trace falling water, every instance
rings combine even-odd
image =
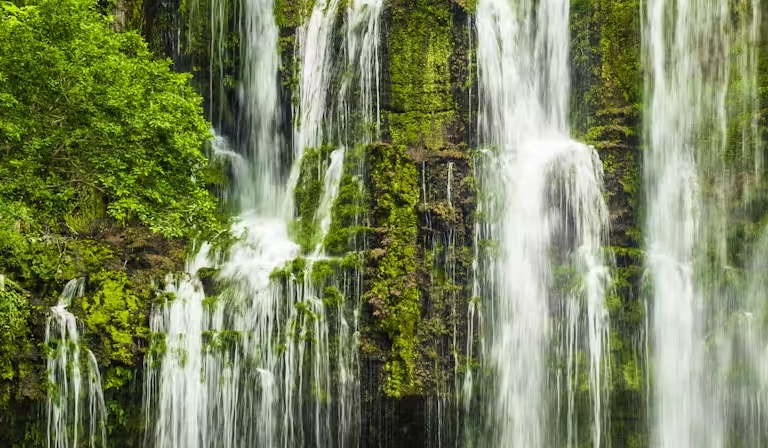
[[[163,447],[186,446],[192,448],[208,446],[208,428],[204,421],[208,411],[201,376],[201,362],[199,354],[202,346],[202,333],[204,316],[202,303],[204,296],[201,283],[191,278],[177,282],[169,278],[167,282],[167,292],[174,295],[169,303],[154,312],[150,321],[150,328],[153,333],[163,335],[163,355],[160,360],[154,359],[152,351],[148,357],[148,392],[145,401],[155,404],[156,412],[154,419],[149,412],[146,416],[148,425],[156,418],[154,441],[154,446]],[[189,268],[190,273],[194,276],[199,266]],[[204,259],[199,255],[197,260]]]
[[[738,348],[744,339],[738,323],[744,310],[751,310],[749,288],[732,287],[738,257],[750,254],[749,248],[735,258],[738,247],[732,247],[728,238],[747,208],[761,176],[762,159],[757,131],[757,44],[760,14],[759,1],[647,0],[644,18],[644,55],[646,68],[646,131],[645,182],[647,199],[646,260],[652,292],[651,298],[653,387],[653,446],[663,447],[723,447],[739,432],[738,395],[750,389],[733,372],[744,371],[738,365]],[[747,285],[754,284],[756,272],[745,269]],[[736,446],[751,438],[751,434],[738,435]]]
[[[244,69],[241,96],[249,129],[245,150],[233,151],[223,137],[216,137],[211,152],[229,166],[241,212],[230,230],[238,238],[224,259],[207,242],[190,261],[185,276],[167,278],[167,301],[153,312],[151,324],[158,348],[147,359],[147,425],[153,428],[148,445],[160,448],[182,446],[191,448],[242,447],[350,446],[358,444],[353,433],[356,401],[351,395],[356,386],[357,356],[357,304],[346,302],[348,278],[315,279],[314,271],[336,262],[328,258],[322,243],[331,226],[331,213],[345,169],[345,148],[336,149],[316,167],[323,185],[314,219],[318,227],[318,244],[305,250],[291,240],[291,222],[295,217],[293,190],[301,175],[305,149],[319,149],[328,142],[327,112],[333,63],[331,43],[340,1],[316,1],[307,23],[297,29],[296,57],[301,67],[294,116],[293,156],[289,177],[283,176],[284,142],[278,133],[279,124],[276,29],[270,0],[244,0],[242,7]],[[356,57],[370,65],[377,61],[377,41],[363,32],[363,42],[354,43]],[[211,266],[215,268],[216,297],[208,297],[200,275]],[[374,90],[373,78],[378,76],[378,66],[359,76],[369,92]],[[378,17],[365,12],[365,20],[378,31]],[[378,95],[375,108],[370,96],[366,107],[378,112]],[[332,341],[338,358],[330,359]],[[339,378],[333,380],[332,368]]]
[[[380,27],[379,19],[384,0],[352,0],[347,6],[347,57],[353,73],[357,74],[359,93],[358,106],[354,111],[360,114],[359,118],[355,116],[350,116],[353,111],[349,109],[348,98],[353,79],[345,77],[340,90],[340,102],[343,110],[341,119],[362,123],[363,129],[359,131],[360,137],[358,143],[369,143],[378,138],[380,130],[380,103],[379,78],[380,68],[379,63]]]
[[[318,223],[320,236],[319,241],[314,250],[313,257],[317,257],[321,255],[323,248],[322,243],[329,230],[331,223],[331,208],[339,192],[340,182],[343,173],[344,151],[342,147],[331,152],[330,157],[330,162],[326,171],[324,181],[324,185],[320,199],[315,219]]]
[[[718,446],[721,442],[720,428],[703,425],[707,413],[716,411],[713,406],[706,406],[703,385],[703,354],[699,291],[694,284],[695,245],[700,228],[699,183],[696,170],[696,145],[702,145],[701,133],[708,121],[720,114],[723,82],[704,81],[706,59],[724,43],[723,27],[718,23],[723,13],[722,2],[714,7],[707,2],[681,1],[674,28],[665,27],[665,1],[648,1],[648,25],[646,42],[653,86],[650,101],[649,149],[645,165],[648,210],[647,233],[647,262],[653,284],[653,336],[655,403],[655,445],[661,447]],[[722,69],[714,65],[713,76],[722,76]],[[722,144],[716,140],[711,145],[716,150]]]
[[[275,216],[287,212],[280,208],[289,194],[281,178],[281,158],[282,140],[278,131],[280,112],[279,105],[278,76],[279,60],[277,50],[278,30],[274,20],[274,0],[242,0],[243,6],[244,27],[241,32],[245,41],[243,47],[243,89],[240,93],[244,104],[247,118],[248,144],[247,158],[251,163],[253,176],[251,189],[241,191],[241,204],[244,208],[255,207],[259,208],[259,214]]]
[[[57,305],[52,308],[46,324],[45,343],[54,350],[47,360],[49,386],[53,389],[48,393],[47,414],[47,448],[77,448],[86,443],[90,448],[107,447],[106,426],[107,417],[98,365],[94,355],[86,348],[85,359],[81,359],[76,318],[66,309],[72,299],[83,296],[84,278],[69,280],[60,297]],[[86,378],[83,377],[82,363],[86,365]]]
[[[568,80],[568,0],[549,0],[538,2],[523,1],[514,6],[506,0],[479,0],[477,12],[477,55],[480,91],[480,142],[490,149],[491,163],[484,163],[481,178],[491,219],[484,236],[500,243],[499,259],[489,264],[490,285],[486,288],[494,318],[490,357],[496,376],[491,414],[495,416],[494,445],[534,448],[562,444],[575,446],[579,438],[575,403],[580,353],[585,352],[591,395],[592,446],[601,446],[605,385],[607,316],[602,303],[608,276],[601,246],[605,241],[608,215],[602,196],[602,167],[594,149],[569,139],[567,126]],[[564,417],[567,422],[567,434],[557,434],[549,417],[562,394],[570,396]],[[557,391],[550,393],[548,361],[553,356],[566,365],[565,386],[553,379]],[[557,265],[572,273],[575,283],[559,293],[555,276],[558,270]]]
[[[295,125],[294,146],[294,157],[299,160],[305,149],[319,147],[324,141],[324,118],[326,118],[328,92],[332,70],[331,51],[331,39],[338,10],[339,0],[317,0],[307,24],[297,31],[298,51],[300,55],[299,60],[301,66],[298,108],[295,112],[298,121]],[[299,175],[298,170],[294,168],[295,176]]]

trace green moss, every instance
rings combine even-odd
[[[324,293],[323,299],[324,305],[328,308],[340,305],[344,302],[344,296],[338,288],[334,286],[329,286],[325,288]]]
[[[159,364],[164,357],[167,351],[166,337],[165,333],[150,333],[148,341],[148,348],[145,356],[150,360],[152,368],[155,364]]]
[[[0,273],[0,411],[7,410],[11,400],[18,398],[22,395],[22,385],[20,380],[32,371],[31,361],[28,357],[32,347],[30,325],[32,310],[24,291],[13,283],[7,280]]]
[[[638,0],[574,0],[571,4],[571,25],[573,64],[573,76],[575,80],[573,103],[576,117],[577,133],[581,133],[588,144],[594,145],[603,162],[609,207],[612,213],[612,226],[611,242],[626,246],[639,244],[638,219],[640,184],[641,180],[639,158],[639,134],[642,84],[640,61],[639,7]]]
[[[97,271],[115,256],[112,248],[105,244],[92,240],[76,240],[69,243],[67,251],[62,256],[62,278],[74,278],[86,275]]]
[[[345,154],[343,173],[339,186],[339,191],[331,210],[331,224],[323,243],[325,251],[329,254],[336,256],[342,256],[348,252],[356,250],[356,237],[362,232],[367,231],[366,219],[368,193],[364,186],[360,168],[364,162],[365,154],[363,146],[352,149],[348,149]]]
[[[102,347],[104,358],[99,360],[102,365],[108,365],[115,363],[131,366],[136,364],[137,349],[133,339],[148,337],[149,331],[145,317],[148,309],[146,294],[136,290],[125,272],[119,271],[102,271],[89,279],[95,293],[88,297],[84,297],[80,302],[80,308],[83,313],[83,320],[90,331],[98,336]]]
[[[306,18],[310,17],[314,4],[314,0],[275,0],[274,7],[275,20],[278,27],[283,28],[294,28],[300,26]]]
[[[450,0],[393,0],[390,6],[391,22],[388,45],[391,98],[384,115],[387,122],[392,143],[396,145],[424,146],[434,150],[445,145],[447,128],[456,118],[456,102],[451,93],[451,77],[449,61],[453,46],[451,33],[453,21]]]
[[[318,285],[323,284],[334,276],[336,271],[336,267],[338,264],[338,260],[319,260],[312,263],[311,279],[313,284]]]
[[[348,253],[345,257],[341,259],[339,266],[344,269],[357,270],[363,268],[364,257],[361,252],[351,252],[353,253]]]
[[[132,380],[134,375],[134,370],[120,366],[115,366],[108,369],[104,379],[104,385],[103,387],[105,391],[112,389],[117,389],[122,387]]]
[[[451,0],[460,6],[468,13],[473,13],[476,9],[478,0]]]
[[[642,385],[642,373],[635,358],[630,358],[627,362],[622,365],[622,376],[626,389],[638,392],[641,391]]]
[[[448,126],[455,115],[455,111],[444,111],[427,113],[422,111],[412,111],[395,114],[391,113],[387,115],[389,122],[390,137],[392,142],[396,144],[419,144],[431,149],[438,149],[445,143],[445,139],[444,135]]]
[[[638,336],[643,334],[646,316],[640,290],[644,253],[638,249],[642,242],[640,139],[642,89],[640,31],[640,6],[638,0],[572,0],[570,20],[572,65],[574,125],[576,134],[595,147],[603,163],[607,204],[610,211],[610,249],[617,263],[611,273],[612,284],[607,293],[606,304],[610,318],[611,443],[623,447],[642,439],[647,431],[643,420],[644,390],[646,376],[642,342]]]
[[[306,149],[302,158],[300,176],[294,191],[294,196],[298,217],[292,226],[292,233],[295,240],[302,248],[304,252],[311,252],[320,242],[319,228],[316,217],[317,210],[324,186],[324,176],[327,169],[330,153],[334,148],[330,146],[324,146],[320,148],[310,148]]]
[[[208,353],[230,354],[242,346],[243,335],[242,332],[234,330],[219,330],[217,331],[204,331],[202,336],[203,338],[203,349]]]
[[[404,146],[396,147],[381,144],[369,146],[369,158],[371,197],[376,199],[371,204],[372,223],[381,237],[378,247],[371,252],[373,256],[371,261],[375,272],[370,280],[370,287],[365,294],[366,301],[372,308],[377,328],[387,334],[391,341],[391,357],[385,366],[386,376],[385,392],[388,396],[399,397],[417,392],[414,375],[416,355],[416,328],[420,321],[419,289],[414,276],[417,270],[417,223],[416,207],[419,198],[418,173],[413,162],[405,153]]]
[[[299,283],[303,283],[304,279],[304,274],[307,264],[306,258],[298,257],[286,263],[286,265],[282,268],[276,268],[271,274],[270,278],[274,281],[285,282],[293,280]]]

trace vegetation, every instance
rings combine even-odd
[[[301,161],[301,171],[299,179],[294,191],[294,196],[296,207],[297,221],[293,223],[294,238],[299,244],[304,252],[311,252],[320,241],[319,229],[317,219],[317,211],[324,187],[324,175],[329,163],[329,156],[333,148],[329,146],[318,148],[306,148]]]
[[[387,333],[391,341],[391,359],[387,362],[385,391],[390,396],[399,397],[413,393],[415,385],[414,375],[416,354],[416,329],[420,320],[419,291],[414,276],[417,269],[417,224],[416,207],[419,197],[416,167],[404,152],[404,148],[385,145],[374,145],[369,148],[368,162],[371,172],[371,196],[377,199],[371,208],[371,220],[379,236],[379,245],[371,254],[371,261],[375,267],[375,274],[371,280],[366,296],[379,330]]]
[[[201,99],[188,84],[189,76],[171,72],[169,62],[155,59],[139,34],[113,32],[107,19],[94,10],[92,1],[68,0],[63,2],[44,1],[23,8],[3,2],[0,29],[0,150],[0,198],[13,207],[35,209],[38,222],[51,227],[63,224],[74,232],[85,230],[84,226],[101,212],[121,223],[136,221],[165,236],[178,237],[216,230],[215,201],[206,189],[206,160],[200,151],[203,143],[209,138],[209,125],[201,115]]]
[[[110,18],[101,13],[95,0],[37,0],[0,3],[0,323],[0,416],[0,445],[9,446],[39,439],[39,420],[28,400],[39,399],[44,389],[44,364],[40,357],[46,306],[52,305],[66,280],[81,276],[89,277],[87,294],[72,309],[85,323],[86,341],[104,367],[108,406],[113,416],[109,430],[121,432],[140,411],[126,409],[136,391],[131,383],[142,363],[141,339],[147,337],[149,299],[155,294],[150,282],[177,267],[183,259],[183,246],[193,238],[210,236],[222,229],[215,198],[209,191],[209,183],[218,176],[200,150],[210,137],[210,126],[202,115],[201,98],[189,84],[190,76],[172,71],[171,63],[152,54],[142,36],[134,31],[115,33]]]
[[[456,117],[457,107],[451,91],[451,77],[449,61],[452,50],[452,34],[453,18],[449,0],[393,0],[391,4],[392,26],[387,43],[391,84],[391,97],[386,114],[391,142],[396,145],[425,146],[433,150],[442,147],[446,141],[446,134]]]
[[[323,242],[326,252],[335,256],[341,256],[355,251],[359,249],[356,244],[356,240],[361,240],[367,229],[368,194],[363,176],[359,168],[365,164],[365,147],[360,147],[346,149],[342,177],[339,184],[339,191],[331,210],[331,224]]]

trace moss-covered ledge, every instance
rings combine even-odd
[[[416,207],[419,199],[418,174],[414,163],[407,155],[403,146],[397,147],[385,144],[375,144],[368,147],[367,152],[371,198],[370,209],[370,219],[374,232],[372,248],[368,253],[364,300],[368,305],[378,330],[388,335],[391,344],[390,353],[386,358],[384,390],[388,396],[397,398],[418,392],[414,378],[416,355],[416,329],[420,322],[419,291],[416,277],[418,225]]]
[[[455,387],[467,365],[466,348],[469,341],[468,306],[472,294],[474,217],[476,188],[472,172],[471,159],[463,148],[449,146],[438,151],[412,148],[408,151],[418,170],[421,182],[420,193],[421,197],[417,208],[419,221],[418,250],[418,279],[421,295],[422,323],[417,329],[418,358],[416,375],[424,396],[437,397],[455,396],[458,392]]]
[[[642,351],[645,311],[640,288],[643,260],[640,229],[641,153],[640,137],[642,86],[640,55],[640,8],[638,0],[572,0],[571,5],[571,41],[573,92],[572,100],[575,135],[596,148],[603,163],[606,197],[610,213],[610,250],[615,258],[617,268],[611,273],[613,284],[606,300],[611,322],[610,349],[611,430],[610,443],[616,446],[646,446],[647,428],[641,409],[645,406],[645,379],[648,374]]]
[[[446,143],[446,135],[452,127],[456,127],[457,113],[457,104],[451,90],[451,74],[449,61],[453,50],[452,30],[454,23],[453,9],[457,6],[450,0],[391,0],[383,15],[388,25],[384,45],[383,117],[389,140],[395,145],[422,146],[432,149],[438,149]]]

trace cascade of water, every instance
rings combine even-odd
[[[323,249],[322,243],[329,230],[331,223],[331,209],[339,191],[340,183],[343,172],[344,152],[342,147],[331,152],[330,157],[330,163],[325,174],[324,185],[318,208],[316,214],[315,221],[318,222],[320,236],[319,241],[315,248],[313,257],[319,257]]]
[[[701,203],[697,162],[703,166],[716,159],[723,147],[725,122],[724,101],[727,85],[727,38],[725,34],[726,2],[683,1],[676,5],[662,1],[648,1],[645,47],[650,70],[648,119],[649,149],[645,165],[646,189],[648,198],[647,243],[648,248],[647,263],[653,285],[653,343],[655,402],[655,443],[662,447],[718,446],[721,442],[720,418],[712,416],[711,425],[705,423],[708,414],[720,412],[713,403],[706,403],[707,397],[714,398],[714,394],[705,394],[702,299],[706,285],[696,285],[696,241],[708,238],[708,232],[722,225],[717,217],[711,221],[713,228],[702,226],[702,215],[706,215],[706,204]],[[680,8],[673,24],[665,17],[667,8]],[[717,257],[724,262],[723,248],[716,247]]]
[[[341,139],[351,150],[379,139],[381,122],[380,101],[380,44],[381,34],[380,19],[383,7],[383,0],[353,0],[347,3],[346,44],[347,69],[344,74],[338,96],[341,128]],[[346,303],[338,303],[336,311],[339,342],[337,368],[339,372],[338,389],[339,396],[337,433],[340,447],[361,445],[359,429],[360,419],[359,346],[359,319],[363,279],[363,270],[358,268],[344,274],[343,287]],[[359,189],[364,189],[362,181],[365,175],[364,157],[356,157],[356,165],[345,168],[353,177]],[[365,250],[366,239],[355,235],[354,250]],[[353,226],[363,225],[364,216],[355,214]],[[353,96],[351,87],[356,79],[358,88]]]
[[[283,393],[286,410],[295,407],[296,416],[301,416],[307,405],[313,409],[313,432],[307,436],[303,432],[303,428],[290,412],[289,419],[284,421],[284,426],[289,433],[285,440],[302,440],[308,443],[313,440],[316,447],[325,447],[333,444],[331,425],[332,408],[331,404],[332,382],[330,375],[331,363],[329,346],[330,320],[332,313],[336,315],[336,335],[338,339],[336,366],[341,375],[337,380],[339,395],[343,400],[337,404],[341,418],[337,421],[337,444],[343,445],[347,436],[349,407],[352,403],[348,400],[347,383],[354,381],[354,371],[349,350],[356,350],[356,346],[350,346],[351,333],[346,320],[343,300],[336,300],[335,307],[324,301],[326,284],[313,278],[315,263],[326,260],[323,243],[331,224],[331,208],[338,194],[340,182],[343,171],[344,149],[340,148],[331,152],[329,165],[325,173],[323,188],[314,220],[318,223],[319,231],[318,242],[306,262],[303,277],[290,280],[287,293],[294,305],[287,321],[285,377],[293,380],[287,384],[297,384],[296,389],[286,388]],[[304,378],[308,365],[310,378]],[[298,422],[299,427],[298,435],[293,432]],[[308,342],[311,352],[306,352]],[[310,404],[303,401],[309,397]],[[296,446],[294,442],[285,446]]]
[[[361,113],[359,118],[353,118],[353,122],[362,122],[363,127],[359,132],[359,143],[369,143],[378,138],[380,131],[380,121],[379,60],[380,26],[379,21],[383,0],[353,0],[347,6],[347,57],[358,78],[359,96],[355,112]],[[349,112],[347,104],[349,92],[353,79],[345,76],[339,94],[341,104],[345,115],[341,120],[348,119]]]
[[[278,128],[280,116],[278,82],[279,57],[277,51],[278,30],[274,18],[274,0],[243,0],[243,25],[242,34],[245,41],[243,45],[243,87],[241,99],[245,106],[247,121],[249,157],[254,177],[252,189],[240,191],[241,206],[245,209],[256,207],[262,216],[292,216],[292,210],[280,207],[290,195],[291,190],[286,190],[284,181],[281,176],[281,151],[283,147]],[[316,64],[322,61],[311,61]]]
[[[301,65],[298,106],[294,113],[297,118],[294,139],[294,156],[296,160],[300,159],[305,149],[319,147],[323,142],[324,130],[323,125],[327,107],[327,97],[332,70],[331,51],[331,33],[334,28],[338,10],[339,0],[317,0],[314,5],[312,13],[307,24],[297,29],[297,36],[299,60]],[[293,178],[298,179],[298,168],[293,170]],[[295,181],[289,185],[296,185]]]
[[[226,171],[230,172],[231,182],[227,189],[219,194],[220,199],[225,202],[236,201],[239,197],[239,192],[244,191],[249,191],[253,183],[251,176],[251,172],[248,161],[239,153],[231,149],[231,146],[226,138],[218,134],[212,128],[213,139],[210,146],[210,158],[212,162],[221,163]]]
[[[106,447],[106,425],[107,415],[104,401],[98,364],[90,351],[86,350],[86,379],[82,377],[80,349],[76,318],[66,308],[74,298],[82,296],[84,287],[84,278],[69,280],[60,297],[58,304],[52,308],[46,324],[45,337],[46,345],[53,348],[53,353],[48,357],[47,365],[49,385],[53,388],[48,392],[47,413],[47,448],[76,448],[85,443],[91,448]],[[87,421],[88,431],[84,430]],[[83,395],[84,390],[88,395]],[[87,408],[83,409],[85,403]]]
[[[205,419],[209,411],[203,389],[202,372],[200,353],[202,346],[202,334],[204,317],[203,304],[204,295],[201,282],[191,277],[180,280],[168,279],[166,291],[173,295],[172,299],[151,316],[150,327],[153,332],[163,335],[165,352],[161,360],[152,359],[151,353],[147,360],[148,368],[147,374],[149,387],[147,402],[156,402],[156,414],[152,417],[148,412],[145,417],[149,426],[155,420],[154,447],[186,446],[191,448],[206,447],[209,434]],[[190,266],[189,272],[194,275],[200,266]],[[153,364],[158,364],[159,368],[155,370]]]
[[[568,0],[550,0],[539,2],[523,1],[513,5],[504,0],[479,0],[477,10],[477,56],[480,92],[480,143],[491,148],[490,163],[482,163],[481,182],[487,196],[486,213],[491,212],[491,222],[484,226],[483,236],[500,242],[499,259],[486,266],[491,284],[484,288],[494,319],[489,357],[498,377],[493,388],[495,423],[494,443],[498,446],[541,447],[565,442],[569,446],[577,445],[576,405],[568,405],[566,434],[548,431],[551,408],[562,392],[548,393],[548,357],[566,358],[565,388],[571,404],[577,392],[578,350],[587,354],[591,396],[592,446],[601,445],[605,385],[607,315],[602,304],[609,273],[601,246],[605,242],[608,214],[602,195],[602,166],[593,149],[568,138],[567,122],[568,82]],[[557,283],[559,270],[569,271],[575,285],[565,288]],[[558,342],[552,351],[550,342]]]
[[[751,292],[733,286],[734,262],[751,251],[737,255],[738,247],[730,247],[729,235],[749,206],[763,168],[756,128],[758,104],[756,58],[760,12],[758,1],[648,0],[644,17],[644,58],[647,69],[646,90],[646,131],[645,182],[647,199],[646,244],[646,263],[652,288],[651,309],[653,384],[653,445],[660,447],[718,447],[756,443],[751,434],[744,434],[742,411],[740,395],[756,392],[733,372],[741,369],[743,342],[749,338],[736,323],[740,312],[751,309]],[[748,285],[754,284],[754,272],[746,269]]]
[[[281,178],[277,68],[277,30],[274,20],[272,0],[244,0],[242,6],[244,72],[241,96],[248,125],[245,159],[227,148],[224,140],[218,136],[213,142],[214,155],[230,161],[234,179],[235,193],[243,210],[231,232],[240,239],[231,249],[228,260],[220,266],[219,282],[228,286],[216,302],[206,304],[202,283],[195,277],[198,270],[215,262],[205,244],[190,263],[187,277],[179,280],[169,279],[167,288],[176,298],[156,310],[152,320],[152,331],[165,335],[166,356],[159,360],[149,359],[146,400],[155,412],[148,412],[147,417],[154,426],[154,446],[222,447],[293,445],[281,429],[281,418],[296,410],[282,407],[279,399],[281,388],[292,389],[293,383],[281,384],[284,369],[279,351],[285,333],[283,319],[285,305],[280,289],[270,281],[271,272],[298,255],[298,246],[289,239],[287,222],[293,211],[282,206],[290,194]],[[212,3],[212,17],[225,21],[220,4]],[[226,26],[226,22],[211,27],[215,30]]]
[[[288,223],[294,218],[293,190],[300,173],[304,149],[317,148],[327,140],[324,136],[327,94],[331,77],[331,38],[340,1],[316,1],[309,22],[297,30],[297,58],[301,64],[294,136],[294,156],[288,180],[281,175],[281,151],[284,145],[277,133],[277,47],[271,0],[247,0],[243,2],[244,65],[242,97],[250,130],[244,158],[228,148],[224,138],[215,137],[212,153],[228,163],[234,178],[234,188],[242,210],[231,230],[238,239],[222,263],[206,243],[189,264],[186,277],[168,280],[167,292],[174,296],[153,313],[152,332],[164,335],[165,356],[160,359],[149,357],[146,396],[148,425],[154,425],[153,444],[158,447],[187,446],[192,448],[235,447],[355,446],[359,443],[352,433],[356,420],[357,304],[349,304],[343,297],[349,291],[359,298],[359,280],[343,278],[318,282],[313,274],[315,264],[328,263],[322,243],[331,226],[331,212],[344,172],[344,148],[331,152],[328,163],[322,159],[316,169],[325,172],[314,221],[318,227],[318,242],[306,258],[298,258],[302,249],[290,239]],[[217,284],[223,289],[214,300],[208,300],[196,272],[207,266],[218,265]],[[364,44],[358,50],[366,61],[376,53]],[[332,336],[338,357],[330,359]],[[341,378],[332,382],[331,367]],[[364,76],[378,76],[378,70]]]

